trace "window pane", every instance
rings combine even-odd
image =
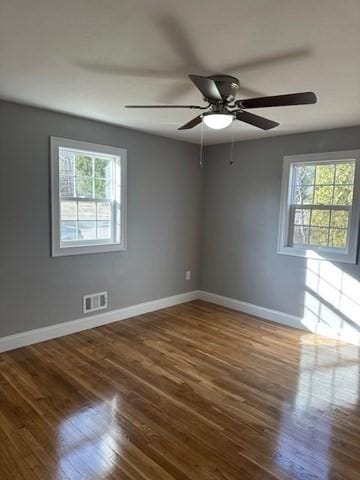
[[[332,204],[333,193],[334,187],[332,186],[316,186],[315,189],[315,193],[314,204],[319,205],[327,205]]]
[[[353,184],[354,182],[354,163],[346,163],[342,164],[337,164],[336,166],[335,183],[338,184]]]
[[[334,182],[335,166],[334,164],[327,165],[329,164],[325,164],[321,165],[317,165],[316,168],[316,179],[315,183],[318,184],[333,184]]]
[[[346,248],[347,238],[347,230],[337,229],[331,229],[330,232],[329,246],[331,247],[338,248]]]
[[[337,211],[336,210],[331,212],[331,226],[334,227],[343,228],[347,228],[348,226],[349,217],[349,213],[350,212],[341,210]]]
[[[97,159],[96,157],[95,162],[95,177],[110,179],[111,178],[112,170],[112,161],[109,159]]]
[[[311,225],[314,226],[321,226],[325,227],[329,226],[330,216],[330,211],[328,210],[318,210],[314,209],[313,211],[312,209],[311,221]]]
[[[80,197],[91,198],[93,197],[93,179],[90,177],[77,177],[76,180],[76,196]]]
[[[306,186],[307,185],[312,185],[314,184],[315,174],[315,166],[313,165],[303,165],[295,167],[296,183],[298,185]]]
[[[78,224],[78,236],[79,240],[92,240],[96,239],[96,221],[79,221]]]
[[[336,186],[334,190],[334,204],[337,205],[349,205],[349,207],[352,203],[353,193],[353,187],[351,186]]]
[[[73,153],[65,149],[60,148],[59,151],[59,169],[60,173],[64,173],[72,175],[74,174],[74,161],[75,157]]]
[[[92,165],[92,159],[89,157],[81,155],[77,155],[76,158],[76,164],[75,162],[76,168],[76,176],[89,177],[93,176]]]
[[[102,239],[111,239],[111,223],[108,221],[98,221],[97,224],[97,238]]]
[[[112,182],[103,180],[95,179],[95,192],[96,198],[100,198],[103,199],[108,198],[110,199],[112,195],[111,188],[111,183]]]
[[[94,201],[79,201],[78,204],[78,208],[79,220],[96,220],[96,202]]]
[[[67,201],[61,200],[60,205],[60,216],[62,221],[65,220],[77,220],[77,202],[75,201]]]
[[[280,238],[281,242],[279,252],[284,253],[289,253],[289,247],[294,246],[294,254],[306,255],[307,250],[319,251],[326,259],[342,259],[353,262],[356,245],[351,245],[352,249],[346,249],[356,235],[352,235],[352,208],[357,185],[354,185],[358,161],[352,157],[352,152],[347,152],[342,158],[334,154],[330,154],[326,158],[322,155],[295,156],[293,161],[286,161],[283,175],[287,174],[287,184],[282,191],[282,197],[284,202],[281,206]]]
[[[293,232],[293,244],[308,244],[309,242],[309,227],[297,226],[295,226]]]
[[[297,187],[296,185],[295,202],[297,204],[313,204],[314,190],[314,189],[315,188],[306,186],[298,185]]]
[[[294,223],[297,225],[309,225],[310,221],[310,209],[295,209],[295,216]]]
[[[60,175],[59,178],[59,186],[60,196],[63,197],[73,197],[74,195],[74,178],[73,176],[65,175]]]
[[[326,228],[315,227],[311,227],[310,232],[310,244],[312,245],[327,246],[328,244],[328,236],[329,230]]]
[[[60,234],[61,242],[73,241],[77,240],[77,222],[75,221],[62,221],[60,224]]]
[[[110,220],[111,218],[111,203],[109,202],[98,202],[97,205],[97,219],[100,220]]]

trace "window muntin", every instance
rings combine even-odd
[[[116,199],[115,192],[117,187],[116,180],[116,168],[120,158],[110,155],[100,155],[96,153],[90,153],[64,147],[59,147],[59,180],[60,202],[60,241],[63,246],[80,242],[114,242],[115,232],[114,226],[116,219]]]
[[[294,182],[292,186],[290,214],[290,245],[297,245],[317,247],[326,247],[336,249],[346,249],[348,244],[348,232],[354,189],[355,160],[333,161],[335,162],[297,164],[293,165],[293,172]]]
[[[125,194],[126,150],[64,139],[52,138],[52,165],[53,255],[62,255],[124,249],[125,245]]]
[[[315,253],[326,259],[354,263],[357,259],[357,246],[359,230],[360,204],[360,151],[347,151],[318,154],[288,156],[284,158],[279,230],[278,253],[300,256],[311,257]]]

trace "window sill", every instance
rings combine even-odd
[[[52,253],[52,257],[65,256],[87,254],[102,253],[111,252],[122,251],[126,250],[126,246],[122,244],[116,243],[111,244],[79,246],[59,247],[54,247]]]
[[[330,249],[322,248],[317,249],[315,248],[310,249],[291,247],[283,246],[278,249],[277,253],[283,255],[293,256],[300,257],[308,259],[312,259],[344,263],[357,264],[357,255],[348,252],[340,253]]]

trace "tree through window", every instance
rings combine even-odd
[[[73,253],[89,253],[93,251],[104,251],[124,248],[125,216],[125,171],[126,151],[122,149],[53,138],[52,143],[53,223],[53,244],[58,245],[54,249],[62,255]]]
[[[320,252],[328,259],[356,262],[358,228],[360,209],[360,177],[359,173],[360,152],[356,151],[321,154],[284,157],[284,166],[279,237],[279,253],[284,253],[305,256],[312,250]]]
[[[345,249],[347,244],[349,220],[353,197],[355,164],[354,160],[341,162],[320,164],[295,165],[294,170],[295,184],[293,190],[293,195],[291,212],[292,244],[320,246]]]

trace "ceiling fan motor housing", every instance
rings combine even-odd
[[[229,103],[235,100],[240,85],[239,80],[235,77],[227,75],[220,74],[216,74],[208,77],[210,79],[214,80],[224,102]]]

